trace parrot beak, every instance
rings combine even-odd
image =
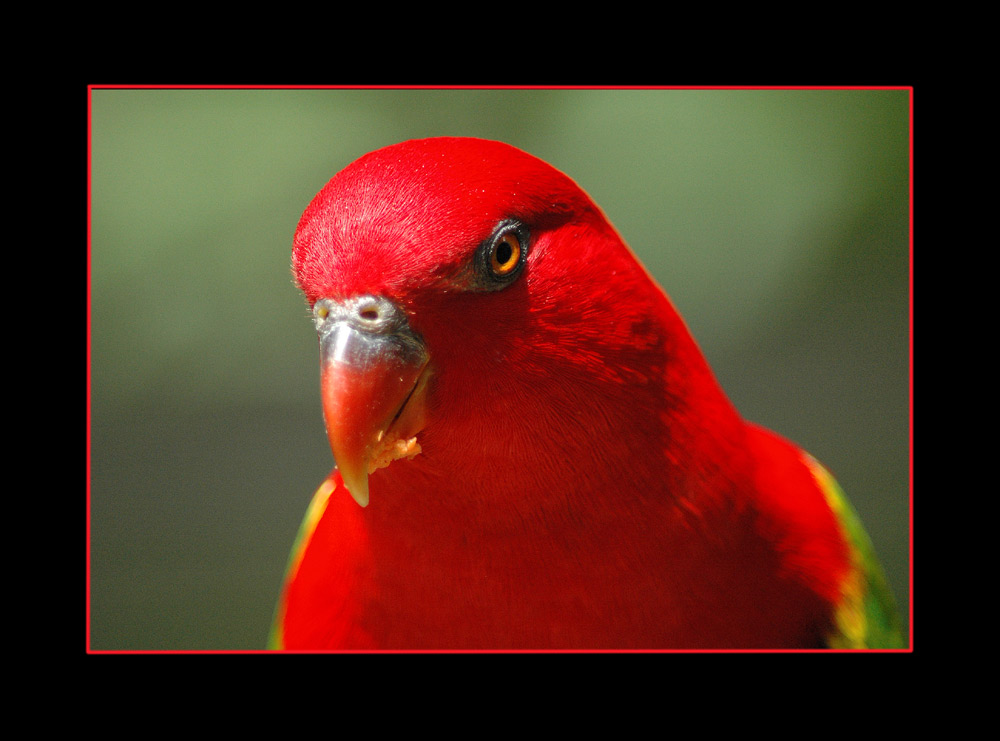
[[[411,458],[422,451],[415,437],[425,424],[425,398],[429,371],[427,350],[420,338],[412,332],[401,309],[383,297],[363,296],[340,302],[325,299],[315,302],[313,313],[319,334],[321,359],[321,390],[325,424],[333,455],[346,487],[354,499],[364,508],[369,503],[368,474],[400,458]]]

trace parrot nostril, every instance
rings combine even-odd
[[[394,314],[393,310],[386,300],[378,297],[369,296],[365,296],[357,300],[353,307],[353,311],[356,318],[367,325],[375,326],[391,320]]]
[[[312,313],[315,326],[318,328],[324,325],[330,314],[330,309],[325,301],[320,300],[315,303]]]

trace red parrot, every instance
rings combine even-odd
[[[305,210],[294,237],[292,267],[319,331],[323,415],[336,467],[314,496],[293,552],[270,640],[273,649],[427,650],[758,649],[903,646],[898,615],[867,537],[833,479],[815,460],[784,438],[744,420],[726,397],[682,319],[594,202],[569,177],[535,157],[504,143],[468,138],[436,138],[403,142],[365,155],[332,178]]]

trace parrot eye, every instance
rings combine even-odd
[[[514,281],[523,268],[527,254],[528,234],[526,227],[518,221],[509,220],[501,223],[490,238],[484,242],[479,251],[478,263],[481,288],[492,291],[502,289]]]
[[[490,270],[498,278],[504,277],[515,270],[520,262],[521,246],[516,234],[512,232],[502,235],[495,245],[490,256]]]

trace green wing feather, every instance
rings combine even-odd
[[[828,639],[830,648],[906,648],[906,642],[896,603],[870,540],[857,514],[836,481],[826,469],[813,459],[808,458],[808,462],[830,506],[842,526],[851,550],[853,572],[845,581],[841,603],[835,615],[835,629]]]
[[[331,494],[336,488],[340,479],[335,477],[337,473],[336,468],[315,492],[291,550],[289,561],[286,569],[285,584],[274,615],[267,645],[269,650],[283,650],[282,628],[285,608],[285,598],[284,591],[289,583],[294,577],[307,545],[325,510]]]

